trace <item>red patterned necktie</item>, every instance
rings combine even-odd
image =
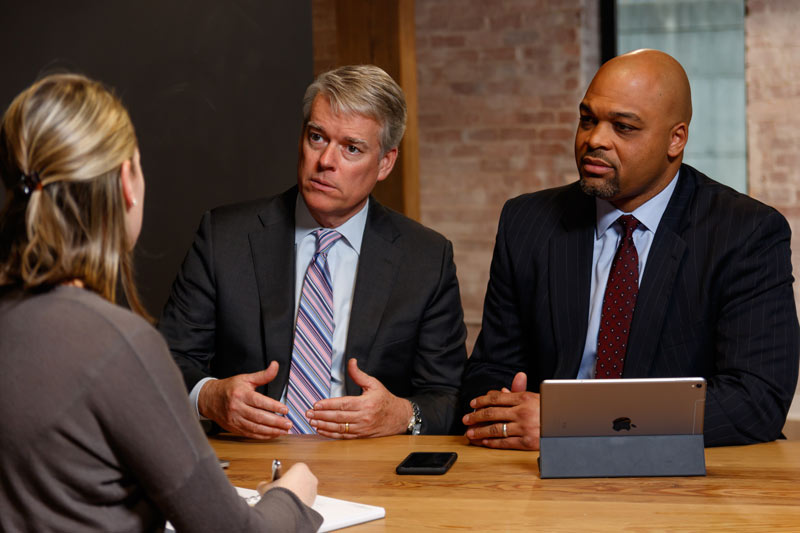
[[[623,228],[623,236],[611,265],[603,302],[598,339],[597,357],[595,378],[621,378],[638,291],[639,264],[637,251],[633,239],[633,232],[639,226],[639,221],[631,215],[623,215],[617,221]]]
[[[343,236],[335,230],[321,229],[314,231],[317,242],[317,248],[305,275],[299,304],[286,400],[289,411],[288,416],[293,424],[290,432],[297,434],[315,433],[304,414],[318,401],[330,396],[332,341],[334,327],[332,306],[333,298],[331,276],[327,261],[329,249]]]

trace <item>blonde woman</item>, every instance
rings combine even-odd
[[[148,322],[134,287],[130,254],[141,227],[145,185],[134,128],[121,102],[100,84],[81,76],[65,74],[46,77],[18,95],[7,110],[0,126],[0,170],[8,199],[0,217],[0,475],[0,531],[158,531],[168,518],[179,531],[315,531],[322,520],[310,507],[316,495],[316,480],[305,465],[294,465],[253,509],[240,499],[226,478],[189,407],[182,381],[161,337]],[[118,282],[135,314],[115,305]]]

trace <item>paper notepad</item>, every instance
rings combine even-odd
[[[324,521],[317,532],[321,533],[332,531],[385,517],[385,508],[362,504],[318,495],[312,508],[323,516]],[[255,505],[260,499],[260,495],[256,490],[239,487],[235,487],[239,495],[246,500],[249,505]],[[165,533],[175,533],[175,529],[170,522],[166,522]]]
[[[374,506],[318,495],[312,508],[323,516],[323,522],[318,532],[323,533],[386,517],[384,507]],[[256,490],[236,487],[237,492],[251,505],[255,505],[260,500],[260,495]]]

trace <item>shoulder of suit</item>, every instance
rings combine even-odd
[[[445,243],[448,239],[440,233],[400,213],[377,202],[374,203],[375,208],[381,210],[382,213],[400,234],[408,238],[414,239],[416,245],[427,243],[441,245]]]
[[[774,216],[784,218],[776,209],[752,197],[742,193],[709,177],[703,173],[688,165],[683,165],[687,172],[694,178],[696,185],[693,204],[696,213],[706,212],[711,213],[725,212],[730,214],[734,214],[738,217],[761,217]]]
[[[581,190],[577,181],[567,185],[519,195],[506,201],[503,207],[501,215],[501,219],[515,219],[522,215],[526,219],[532,216],[547,218],[560,218],[569,209],[573,209],[585,203],[587,208],[592,206],[593,198],[585,194]]]
[[[293,213],[296,193],[292,194],[294,188],[277,195],[224,205],[213,208],[206,214],[217,224],[230,224],[245,225],[258,223],[258,217],[267,214],[279,215],[281,213],[288,215]]]

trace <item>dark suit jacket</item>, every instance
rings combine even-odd
[[[775,210],[714,181],[689,166],[683,165],[673,194],[652,243],[634,313],[623,374],[623,378],[703,376],[708,380],[704,435],[706,445],[742,444],[778,438],[794,393],[798,372],[798,325],[792,289],[790,231],[786,220]],[[485,302],[482,329],[464,374],[463,401],[510,384],[516,371],[526,371],[529,389],[538,392],[540,381],[549,378],[574,379],[577,375],[587,333],[596,202],[575,184],[521,196],[507,202],[501,215]]]
[[[220,378],[263,370],[273,359],[280,363],[279,375],[261,391],[279,400],[288,380],[294,329],[295,266],[294,217],[297,188],[272,198],[213,210],[204,215],[193,244],[174,283],[159,326],[183,375],[188,390],[207,375]],[[442,236],[370,199],[355,285],[345,355],[346,360],[355,356],[361,369],[380,380],[393,394],[415,401],[420,407],[424,433],[448,433],[457,408],[459,384],[466,358],[464,342],[466,336],[451,243]],[[346,394],[360,395],[361,389],[346,375]]]

